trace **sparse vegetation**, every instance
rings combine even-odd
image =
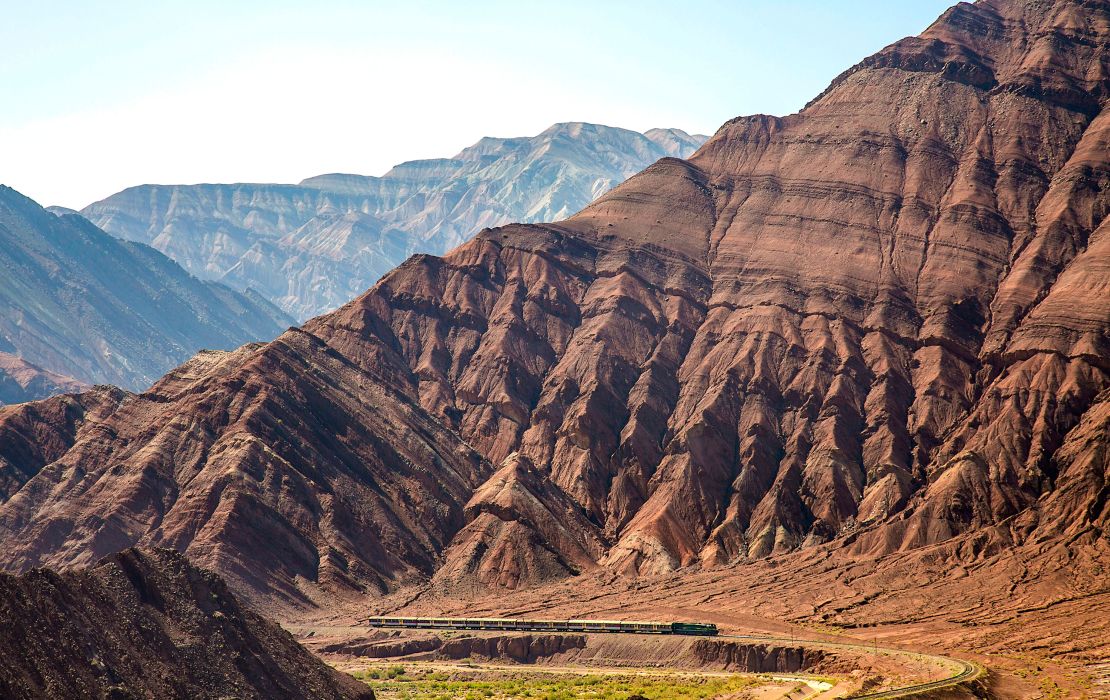
[[[461,670],[454,672],[416,670],[406,673],[400,666],[386,669],[371,669],[353,674],[357,678],[370,683],[378,697],[384,700],[624,700],[637,696],[650,700],[700,700],[738,692],[760,684],[762,680],[749,676],[700,676],[688,674],[581,674],[535,671],[501,671]]]
[[[1039,689],[1040,687],[1041,697],[1047,700],[1061,700],[1066,697],[1063,690],[1054,680],[1047,676],[1043,676],[1040,680]]]

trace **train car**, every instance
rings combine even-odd
[[[405,617],[369,617],[365,622],[372,627],[415,629],[439,629],[497,631],[535,631],[690,635],[695,636],[714,636],[718,634],[716,625],[703,623],[595,620],[540,620],[505,618],[427,618]]]
[[[718,632],[717,626],[714,624],[671,622],[672,634],[683,635],[706,636],[716,636]]]

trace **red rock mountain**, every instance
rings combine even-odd
[[[663,572],[694,564],[714,566],[831,543],[846,553],[871,556],[909,550],[988,527],[1012,544],[1063,537],[1105,544],[1108,529],[1106,415],[1110,378],[1110,110],[1110,3],[1099,0],[985,0],[952,8],[920,36],[898,42],[847,71],[798,115],[741,117],[726,124],[689,160],[663,159],[567,221],[486,230],[445,257],[412,257],[357,300],[265,346],[193,360],[146,394],[67,408],[49,402],[0,412],[0,429],[21,436],[1,467],[30,479],[0,507],[0,564],[9,568],[80,561],[139,542],[175,546],[253,589],[289,597],[307,581],[380,589],[420,575],[514,587],[603,566],[630,573]]]
[[[89,389],[89,385],[74,378],[44,369],[20,357],[0,351],[0,405],[24,402],[67,392],[77,392]]]
[[[203,352],[140,395],[101,386],[87,393],[0,408],[0,499],[8,498],[0,508],[0,560],[7,569],[94,563],[101,557],[133,545],[169,547],[185,552],[192,560],[220,573],[240,592],[303,605],[320,586],[334,592],[383,591],[396,584],[427,577],[452,534],[463,526],[463,505],[490,469],[474,451],[415,404],[396,375],[405,371],[380,363],[362,365],[305,331],[291,330],[265,346],[246,346],[234,352]]]

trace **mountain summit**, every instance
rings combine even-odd
[[[690,155],[705,139],[676,129],[653,129],[643,134],[625,129],[578,122],[556,124],[535,137],[485,138],[450,158],[411,161],[397,165],[381,177],[346,174],[319,175],[295,185],[228,184],[133,187],[85,208],[82,213],[111,234],[152,245],[201,278],[221,281],[239,289],[253,288],[301,320],[333,309],[355,297],[412,253],[442,253],[467,240],[478,229],[518,221],[541,221],[569,217],[620,182],[662,157]]]
[[[1110,120],[1103,107],[1110,92],[1110,7],[1087,2],[997,2],[956,5],[920,36],[897,42],[846,72],[799,114],[781,118],[760,115],[731,120],[688,160],[663,159],[562,223],[489,229],[443,258],[410,259],[359,300],[305,327],[326,342],[364,328],[405,357],[419,401],[495,464],[519,451],[583,509],[609,546],[596,563],[628,572],[659,573],[694,564],[720,565],[838,541],[873,556],[928,545],[980,528],[1022,525],[1006,536],[1017,541],[1067,532],[1095,538],[1108,524],[1101,472],[1106,462],[1077,456],[1076,440],[1106,441],[1091,432],[1110,377],[1110,300],[1107,228]]]

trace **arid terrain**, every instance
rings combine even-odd
[[[106,698],[117,700],[166,697],[288,699],[311,697],[330,700],[373,700],[373,693],[363,684],[334,671],[308,653],[275,624],[244,608],[218,577],[193,567],[179,554],[165,550],[143,551],[129,550],[106,559],[90,570],[62,574],[39,570],[19,576],[0,574],[0,651],[5,659],[0,669],[0,697],[10,700],[45,698]]]
[[[250,341],[272,339],[294,321],[253,292],[239,293],[221,284],[199,280],[151,247],[114,238],[77,215],[54,215],[13,189],[0,185],[0,320],[0,405],[17,403],[107,383],[140,390],[202,349],[230,349]]]
[[[414,255],[358,298],[265,344],[199,354],[141,394],[103,388],[0,410],[0,568],[83,566],[128,547],[168,546],[226,578],[230,587],[336,664],[364,663],[351,649],[374,641],[359,619],[373,613],[690,620],[718,623],[726,634],[764,634],[878,647],[967,658],[987,667],[989,676],[958,692],[1008,697],[1096,697],[1107,693],[1110,656],[1110,223],[1110,4],[1102,0],[984,0],[953,6],[921,35],[896,42],[845,72],[798,114],[733,118],[688,159],[664,158],[565,221],[490,227],[442,257]],[[836,672],[884,688],[909,671],[870,667],[859,657]],[[658,640],[637,638],[620,652],[629,665],[643,665]],[[558,664],[584,659],[565,648],[553,654]]]

